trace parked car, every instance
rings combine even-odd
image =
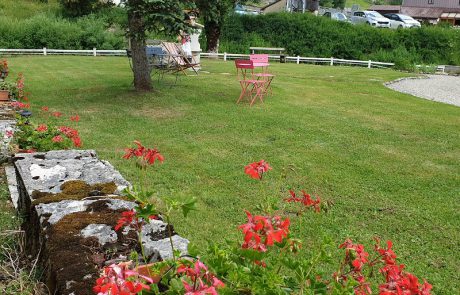
[[[331,19],[339,21],[348,22],[348,19],[345,14],[344,14],[340,12],[326,12],[322,15],[325,17],[331,18]]]
[[[400,28],[420,28],[422,24],[418,21],[407,15],[402,14],[398,14],[390,13],[389,14],[385,14],[383,15],[389,19],[390,19],[390,27],[395,29]]]
[[[356,11],[351,18],[351,22],[354,24],[367,24],[375,27],[390,28],[390,20],[379,13],[375,11]]]

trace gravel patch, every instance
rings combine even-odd
[[[387,87],[400,92],[410,94],[422,98],[434,101],[460,106],[460,77],[440,75],[428,75],[421,78],[405,78],[396,80],[385,84]]]

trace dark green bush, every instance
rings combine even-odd
[[[241,15],[231,15],[226,23],[221,37],[220,52],[249,53],[249,46],[261,46],[284,47],[289,55],[344,58],[349,59],[369,59],[396,63],[396,67],[410,69],[415,64],[460,64],[460,31],[441,27],[423,27],[419,29],[390,30],[386,29],[378,29],[364,25],[353,25],[307,14],[298,14],[279,13],[256,16]]]

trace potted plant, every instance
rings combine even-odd
[[[4,60],[0,62],[0,79],[4,79],[8,76],[9,72],[8,63],[6,59],[4,59]]]
[[[12,95],[16,90],[16,85],[17,84],[4,81],[0,81],[0,101],[8,101],[11,94]]]

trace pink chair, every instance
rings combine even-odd
[[[253,61],[255,67],[261,67],[263,68],[262,73],[257,73],[253,75],[258,79],[262,79],[266,81],[266,84],[264,88],[264,95],[269,89],[272,96],[272,92],[271,83],[272,81],[275,76],[272,74],[268,73],[269,59],[269,55],[267,54],[251,54],[250,56],[250,60]]]
[[[240,83],[241,89],[240,97],[238,98],[237,103],[239,103],[245,96],[249,97],[250,105],[251,107],[256,100],[258,97],[263,104],[263,96],[266,91],[265,84],[268,82],[264,79],[255,78],[254,69],[254,65],[253,61],[249,60],[235,60],[235,64],[237,71],[237,76]]]
[[[253,61],[255,67],[264,67],[264,68],[269,66],[269,55],[267,54],[251,54],[250,56],[250,60]]]

